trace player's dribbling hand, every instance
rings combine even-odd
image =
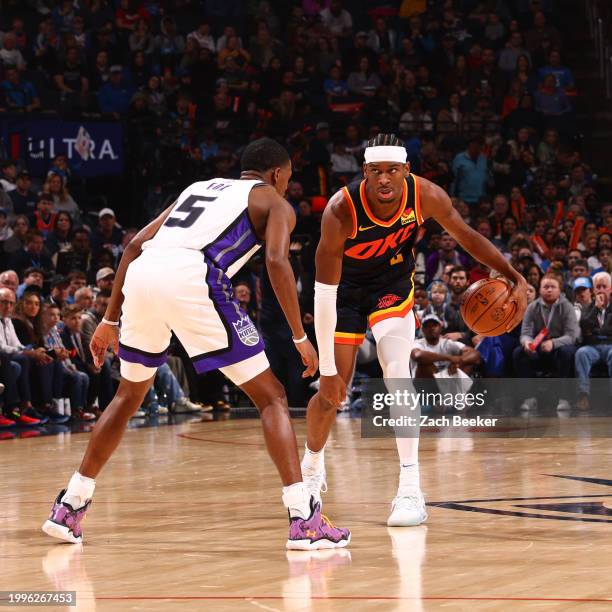
[[[514,315],[508,322],[506,329],[507,334],[514,329],[523,319],[527,305],[527,281],[522,276],[519,275],[511,281],[515,282],[507,303],[504,305],[504,309],[509,308],[512,303],[516,303],[516,310]]]
[[[101,323],[97,327],[90,342],[90,347],[95,367],[101,367],[104,363],[106,352],[109,346],[117,353],[119,342],[119,330],[118,326],[113,326]]]
[[[319,393],[324,400],[336,408],[340,407],[346,396],[346,384],[342,378],[337,374],[333,376],[325,376],[321,375],[320,382]]]
[[[301,357],[303,363],[306,367],[305,371],[302,374],[302,378],[312,377],[318,369],[318,356],[314,348],[309,340],[306,340],[295,345]]]

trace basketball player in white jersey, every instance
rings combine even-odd
[[[284,485],[282,498],[290,516],[290,531],[286,548],[304,550],[345,547],[350,540],[350,531],[332,526],[302,481],[295,436],[290,420],[284,388],[271,372],[258,331],[234,298],[230,279],[265,241],[266,266],[275,292],[293,334],[294,343],[306,367],[304,377],[315,374],[318,364],[317,356],[303,329],[293,273],[288,259],[290,235],[296,221],[292,208],[283,197],[292,171],[287,151],[272,139],[263,138],[247,145],[241,160],[242,172],[240,180],[218,179],[194,183],[182,192],[176,202],[132,239],[121,260],[105,316],[92,338],[91,347],[96,365],[102,364],[108,345],[117,348],[121,363],[120,388],[94,429],[79,470],[72,476],[66,490],[61,491],[43,528],[47,534],[72,543],[82,542],[81,520],[90,505],[97,475],[119,444],[129,420],[151,386],[157,367],[164,363],[172,331],[180,339],[198,374],[218,368],[250,397],[259,410],[266,444]]]
[[[514,328],[522,318],[527,302],[525,280],[491,243],[467,225],[453,207],[447,194],[435,184],[411,174],[406,151],[397,137],[391,134],[381,134],[369,142],[365,152],[364,181],[344,188],[332,196],[322,216],[321,236],[316,255],[315,311],[314,317],[320,360],[320,390],[309,402],[307,416],[307,444],[302,466],[304,480],[317,501],[325,481],[324,447],[336,415],[336,409],[344,399],[348,382],[352,378],[357,352],[369,324],[377,343],[378,357],[387,386],[402,386],[401,380],[411,378],[410,359],[415,333],[415,319],[412,311],[414,287],[413,280],[415,266],[413,250],[420,225],[428,218],[432,218],[445,228],[474,258],[502,274],[514,285],[509,302],[517,302],[517,312],[508,323],[507,330]],[[418,432],[411,428],[407,431],[395,431],[400,461],[400,481],[388,522],[389,526],[415,526],[426,520],[425,502],[420,487],[418,459]]]

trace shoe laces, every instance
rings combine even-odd
[[[421,505],[422,501],[422,496],[415,492],[413,493],[405,494],[397,496],[394,502],[393,507],[412,505],[417,506]]]
[[[309,490],[317,489],[321,492],[327,492],[326,472],[323,470],[304,475],[303,477]]]
[[[327,516],[322,513],[321,514],[321,521],[328,527],[332,529],[336,529],[336,527],[331,520]]]

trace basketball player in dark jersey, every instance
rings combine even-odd
[[[338,407],[345,398],[346,386],[352,377],[357,352],[369,324],[376,340],[378,356],[385,380],[411,378],[409,363],[415,332],[415,319],[412,311],[414,290],[413,278],[415,266],[413,250],[419,228],[425,219],[432,218],[445,228],[472,257],[506,277],[513,285],[510,302],[517,302],[517,313],[508,323],[507,330],[513,329],[522,318],[527,302],[525,280],[490,242],[467,225],[453,207],[449,197],[440,187],[411,173],[405,149],[393,134],[381,134],[369,141],[365,152],[364,181],[344,188],[332,196],[323,214],[320,241],[316,254],[315,325],[320,361],[320,390],[309,402],[307,416],[307,444],[302,466],[304,481],[318,501],[325,481],[324,447]],[[389,526],[408,526],[420,524],[427,518],[423,496],[420,489],[418,459],[418,437],[400,437],[396,435],[400,464],[400,482],[388,522]]]

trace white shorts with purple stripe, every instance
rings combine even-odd
[[[196,372],[203,373],[218,369],[237,385],[247,382],[269,367],[262,340],[254,324],[234,300],[230,279],[199,251],[186,249],[161,249],[151,248],[145,250],[128,268],[123,289],[124,301],[122,310],[119,355],[121,362],[121,376],[135,382],[146,380],[155,374],[156,368],[164,363],[172,332],[176,334],[192,361]]]

